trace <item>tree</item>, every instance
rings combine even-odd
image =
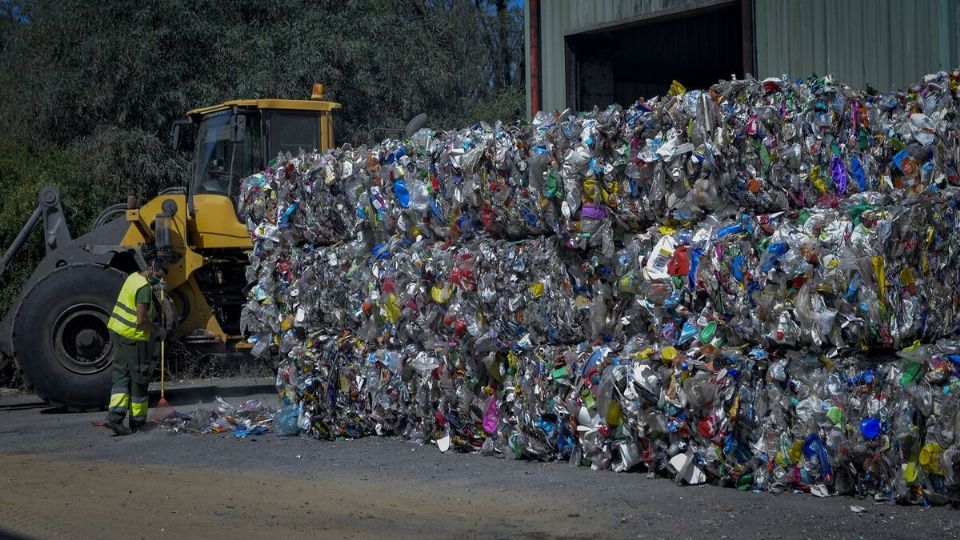
[[[135,193],[143,202],[163,187],[182,183],[188,159],[164,147],[169,126],[191,108],[242,97],[306,98],[314,81],[325,82],[329,98],[344,104],[336,119],[336,142],[368,143],[383,132],[375,128],[402,128],[407,120],[421,112],[429,113],[432,126],[446,129],[466,126],[477,120],[516,120],[523,112],[522,16],[517,5],[502,0],[347,0],[318,2],[301,0],[123,0],[92,2],[81,0],[0,0],[0,188],[6,200],[0,208],[0,250],[9,245],[35,205],[39,189],[48,182],[60,186],[74,236],[86,231],[103,207]],[[0,287],[0,314],[4,313],[43,253],[39,239],[35,237]]]

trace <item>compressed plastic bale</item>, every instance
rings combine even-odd
[[[529,459],[562,459],[599,468],[647,470],[684,480],[696,469],[706,481],[759,490],[804,489],[917,500],[917,493],[938,494],[953,486],[950,404],[940,397],[956,383],[950,342],[923,346],[942,337],[956,339],[956,178],[950,153],[956,140],[949,118],[955,76],[939,74],[910,96],[866,96],[828,80],[722,82],[708,92],[691,92],[583,114],[538,115],[529,128],[478,125],[455,133],[421,132],[409,140],[292,158],[293,168],[277,164],[275,188],[262,189],[264,178],[249,180],[252,204],[244,206],[255,243],[247,278],[254,283],[243,319],[257,348],[284,357],[282,389],[302,403],[299,428],[320,437],[396,434],[448,448]],[[352,237],[324,237],[310,228],[308,206],[328,203],[307,190],[287,185],[301,170],[323,179],[326,191],[349,200]],[[940,435],[915,438],[918,418],[927,419]],[[900,351],[902,358],[861,357],[863,350]],[[925,118],[906,114],[903,102],[922,107]]]
[[[957,142],[952,96],[957,74],[940,73],[927,78],[912,94],[868,95],[827,79],[720,82],[711,89],[639,102],[626,110],[617,107],[586,113],[538,114],[531,127],[477,125],[465,130],[437,133],[426,130],[406,141],[388,140],[370,149],[345,147],[330,152],[295,158],[276,165],[264,186],[252,186],[244,193],[242,211],[274,222],[261,232],[269,237],[294,224],[298,234],[315,243],[331,242],[360,226],[370,234],[443,239],[485,231],[493,236],[513,238],[558,234],[579,248],[589,245],[596,222],[594,208],[603,208],[612,227],[636,230],[655,222],[701,220],[712,214],[722,217],[742,209],[761,212],[828,204],[869,190],[904,195],[960,182],[952,155]],[[291,209],[288,189],[296,189],[297,208]],[[252,200],[265,191],[271,195],[261,202]],[[584,217],[582,205],[592,205]],[[909,112],[922,106],[924,113]]]

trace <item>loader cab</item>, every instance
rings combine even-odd
[[[236,203],[241,179],[264,169],[264,144],[259,111],[234,109],[211,113],[200,121],[197,132],[197,141],[189,184],[191,194],[211,194],[227,196]]]
[[[188,210],[193,219],[192,243],[200,248],[224,248],[237,247],[249,249],[250,242],[246,227],[237,217],[242,179],[263,170],[281,154],[297,155],[302,151],[326,150],[333,146],[332,111],[340,107],[337,103],[322,100],[322,86],[315,85],[312,100],[282,100],[278,99],[238,100],[187,112],[196,125],[193,161],[188,180]]]

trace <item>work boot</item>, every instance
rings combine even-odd
[[[122,436],[131,434],[131,430],[122,424],[117,422],[113,420],[106,420],[103,425],[105,427],[113,432],[115,436]]]
[[[148,430],[147,422],[142,422],[130,420],[130,432],[133,433],[144,432]]]

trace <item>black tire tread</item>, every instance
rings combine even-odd
[[[51,404],[73,412],[104,409],[108,396],[109,379],[111,374],[109,367],[94,375],[78,376],[58,372],[49,365],[62,369],[56,359],[28,360],[17,351],[18,337],[22,337],[29,342],[45,337],[52,329],[46,327],[38,329],[22,326],[30,323],[22,319],[32,316],[42,319],[44,311],[38,307],[47,303],[51,294],[59,295],[66,291],[90,296],[90,287],[99,281],[103,284],[113,279],[121,285],[126,276],[122,271],[102,265],[89,263],[80,263],[59,268],[40,279],[22,298],[14,318],[12,339],[15,357],[27,387],[32,389],[37,395]],[[102,387],[105,379],[107,387],[100,398],[99,392],[82,392],[58,394],[51,387],[51,380],[66,376],[81,377],[84,384]],[[107,296],[101,297],[93,294],[107,306],[113,306],[118,289],[109,291],[96,291]],[[82,286],[85,277],[90,278],[85,287],[67,287],[72,282]],[[46,372],[39,371],[42,365],[46,365]],[[51,300],[56,301],[57,295]]]

